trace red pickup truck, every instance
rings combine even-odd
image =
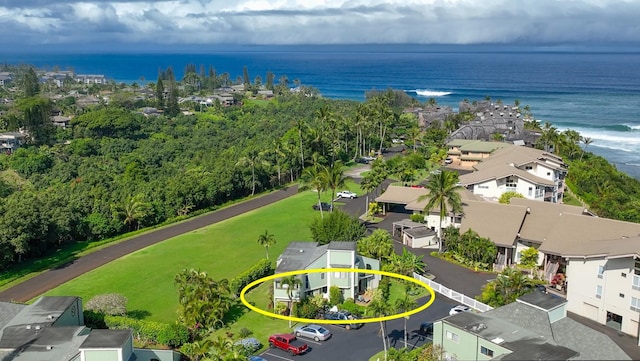
[[[275,334],[270,336],[268,341],[269,343],[269,347],[272,348],[276,347],[285,351],[292,355],[299,355],[305,353],[308,349],[308,345],[303,342],[298,340],[295,335],[291,334]]]

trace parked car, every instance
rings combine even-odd
[[[320,340],[324,341],[328,339],[332,336],[331,332],[325,328],[321,326],[313,324],[308,324],[310,325],[305,325],[295,328],[294,333],[297,337],[303,337],[310,338],[316,341],[320,341]]]
[[[364,164],[369,164],[369,161],[367,159],[363,158],[358,158],[354,161],[357,163]]]
[[[347,311],[338,311],[334,312],[330,311],[324,314],[324,319],[329,320],[351,320],[355,321],[359,318]],[[336,326],[343,327],[347,330],[356,329],[360,328],[365,324],[361,323],[355,322],[354,323],[344,324],[335,324]]]
[[[270,348],[278,348],[287,352],[292,355],[299,355],[305,353],[308,349],[308,345],[305,343],[297,339],[295,335],[291,334],[275,334],[270,336],[268,340]]]
[[[465,305],[459,305],[454,307],[450,310],[449,315],[453,315],[464,312],[470,311],[470,307]]]
[[[418,335],[419,334],[423,336],[432,336],[433,334],[433,323],[431,322],[422,322],[418,331]]]
[[[448,157],[447,157],[444,162],[446,164],[451,164],[453,162],[452,158]]]
[[[353,192],[347,190],[343,190],[343,191],[337,193],[337,197],[342,198],[347,198],[352,199],[357,198],[357,194]]]
[[[259,356],[250,356],[248,360],[249,361],[267,361],[267,360]]]
[[[331,211],[332,209],[332,205],[329,203],[325,202],[321,202],[320,205],[317,203],[315,203],[312,207],[313,209],[317,211],[320,210],[321,207],[323,211]]]
[[[368,156],[363,156],[362,158],[367,161],[370,162],[371,162],[377,159],[376,157]]]

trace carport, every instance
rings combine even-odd
[[[421,196],[428,194],[428,190],[424,188],[418,187],[412,187],[398,186],[390,185],[383,194],[376,198],[375,197],[375,201],[383,204],[383,214],[386,214],[386,211],[394,204],[406,205],[415,201]]]

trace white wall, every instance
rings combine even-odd
[[[632,257],[615,259],[606,259],[602,258],[592,259],[569,259],[567,266],[567,289],[568,311],[593,319],[602,324],[606,324],[608,311],[622,316],[622,332],[637,337],[640,313],[630,309],[632,297],[640,300],[640,290],[634,290],[632,286],[634,277],[634,262]],[[597,277],[599,266],[605,266],[602,278]],[[600,298],[596,297],[597,285],[602,286],[602,294]]]

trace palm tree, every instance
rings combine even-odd
[[[386,266],[390,271],[407,276],[412,277],[414,272],[419,273],[423,273],[424,271],[425,265],[422,259],[424,256],[418,256],[411,252],[407,251],[407,249],[403,247],[403,252],[401,256],[395,253],[391,253],[389,261]]]
[[[265,165],[268,163],[263,160],[260,152],[256,148],[250,147],[252,148],[247,149],[244,156],[239,159],[236,163],[236,166],[248,166],[251,168],[252,184],[252,189],[251,196],[255,195],[256,185],[256,177],[255,172],[256,166],[261,165]]]
[[[289,317],[293,316],[292,315],[293,307],[293,293],[295,288],[299,288],[301,284],[301,280],[296,275],[293,275],[283,278],[281,282],[282,286],[287,285],[287,295],[289,299]],[[291,327],[291,320],[289,320],[289,327]]]
[[[396,300],[395,305],[395,311],[398,313],[403,313],[408,311],[414,309],[417,305],[416,301],[410,298],[408,293],[409,287],[408,284],[405,289],[404,297]],[[407,341],[408,336],[407,329],[407,321],[410,316],[404,316],[404,344],[406,348],[408,344]]]
[[[266,231],[258,237],[257,243],[265,247],[266,251],[266,258],[269,259],[269,256],[268,251],[269,247],[275,245],[276,243],[276,239],[274,235],[269,233],[268,234],[268,230],[264,230]]]
[[[150,205],[144,201],[142,194],[138,194],[132,197],[130,195],[124,202],[121,209],[120,214],[124,217],[123,223],[131,229],[133,224],[137,225],[136,229],[139,229],[141,225],[141,221],[147,216],[150,210]]]
[[[369,315],[375,317],[383,317],[388,315],[390,311],[390,307],[383,298],[381,294],[378,293],[371,301],[367,307],[366,310]],[[380,323],[380,331],[382,338],[385,360],[387,360],[388,353],[387,348],[387,337],[385,327],[385,322],[381,320]]]
[[[322,219],[323,217],[323,212],[321,204],[321,193],[326,189],[326,185],[322,178],[321,174],[317,165],[316,166],[305,168],[302,174],[301,179],[301,183],[299,189],[301,191],[312,189],[317,192],[318,202],[318,206],[320,210]]]
[[[582,137],[582,141],[584,145],[583,149],[580,159],[581,161],[585,153],[588,146],[589,145],[593,143],[593,139],[589,137]]]
[[[431,176],[426,186],[428,193],[419,197],[418,201],[428,200],[424,210],[426,214],[435,208],[439,209],[440,216],[439,225],[437,232],[437,236],[439,240],[439,252],[443,252],[442,243],[442,223],[450,208],[454,214],[462,212],[462,204],[459,190],[464,189],[458,182],[458,173],[444,170],[438,174]]]
[[[332,165],[328,167],[323,166],[321,167],[319,176],[324,184],[325,188],[331,189],[331,204],[333,209],[333,204],[337,188],[344,186],[346,182],[349,177],[344,176],[344,170],[341,162],[337,161]]]
[[[408,135],[412,141],[413,145],[413,153],[416,153],[417,149],[417,142],[419,141],[421,134],[420,128],[418,126],[414,126],[409,130],[409,134]]]

